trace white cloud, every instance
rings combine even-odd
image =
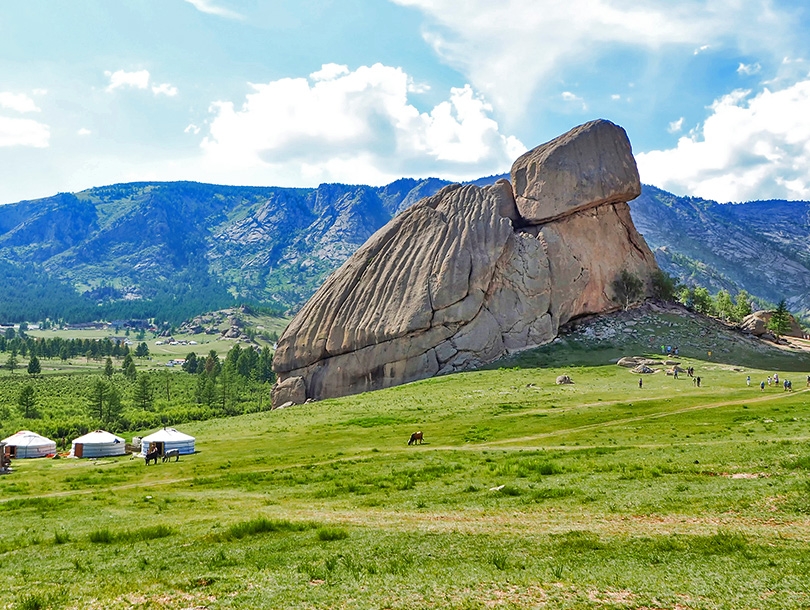
[[[24,94],[17,94],[9,92],[0,92],[0,107],[22,113],[31,112],[39,112],[40,110],[32,99],[28,96]]]
[[[810,106],[810,80],[803,80],[777,91],[765,89],[753,96],[751,91],[736,90],[715,101],[711,107],[711,113],[700,129],[680,138],[676,148],[637,154],[642,181],[681,194],[696,195],[724,202],[774,198],[797,199],[810,199],[810,117],[807,111]]]
[[[708,50],[710,47],[710,45],[703,45],[693,50],[693,55],[697,55]]]
[[[321,69],[311,74],[310,78],[315,81],[332,80],[340,76],[348,74],[349,72],[348,66],[332,63],[324,64]]]
[[[49,126],[31,119],[15,118],[0,116],[0,147],[25,146],[25,147],[44,148],[49,146],[50,130]]]
[[[196,9],[204,13],[234,19],[243,19],[242,15],[238,13],[222,7],[216,6],[212,0],[186,0],[189,4],[193,5]]]
[[[613,94],[610,96],[611,100],[617,101],[621,99],[621,95],[619,94]]]
[[[737,73],[740,74],[750,76],[759,73],[761,70],[761,66],[759,63],[749,64],[740,63],[737,69]]]
[[[684,117],[680,117],[678,120],[670,122],[668,126],[668,132],[673,134],[681,131],[683,126],[684,121]]]
[[[123,87],[127,87],[139,89],[146,89],[149,84],[150,75],[148,70],[142,70],[131,72],[127,72],[123,70],[118,70],[114,72],[105,71],[105,75],[109,78],[110,82],[106,89],[109,93]]]
[[[501,135],[498,125],[490,116],[492,107],[469,86],[451,89],[449,99],[436,105],[430,112],[420,112],[407,100],[410,77],[399,68],[375,64],[348,72],[329,64],[308,78],[287,78],[265,84],[255,84],[240,109],[229,101],[215,102],[210,109],[214,114],[209,131],[202,142],[207,170],[227,173],[227,181],[299,185],[333,181],[372,184],[381,184],[405,175],[419,176],[438,175],[458,179],[467,179],[508,170],[514,158],[526,149],[515,137]]]
[[[582,111],[587,111],[587,105],[584,101],[583,98],[569,91],[565,91],[561,93],[561,97],[565,102],[575,103],[580,106]]]
[[[524,114],[535,91],[559,81],[564,72],[573,66],[592,65],[594,60],[620,47],[653,52],[664,50],[685,55],[706,44],[766,53],[781,58],[793,38],[795,19],[769,1],[743,2],[736,0],[681,0],[677,3],[646,0],[620,3],[615,0],[568,0],[564,2],[533,0],[468,0],[462,3],[452,0],[391,0],[398,4],[419,9],[427,16],[422,37],[444,61],[462,72],[476,90],[484,93],[494,106],[515,122]]]
[[[86,128],[82,127],[77,131],[77,135],[81,136],[85,136],[93,134],[92,133],[92,131]]]
[[[193,124],[189,124],[184,130],[184,133],[196,135],[200,133],[201,129],[197,125]]]
[[[178,89],[174,86],[168,83],[164,83],[159,85],[153,85],[151,88],[155,95],[165,95],[169,97],[175,97],[178,93]]]
[[[150,89],[150,74],[148,70],[142,70],[130,72],[123,70],[118,70],[114,72],[105,71],[105,75],[109,78],[110,82],[105,91],[111,92],[117,89],[127,87],[142,90]],[[161,84],[152,84],[151,90],[155,96],[162,95],[169,97],[175,97],[178,93],[178,88],[168,83]]]

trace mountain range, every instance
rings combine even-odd
[[[174,324],[201,312],[246,302],[280,312],[298,309],[332,271],[397,213],[450,183],[433,177],[425,180],[401,179],[382,187],[325,183],[316,188],[242,187],[183,182],[145,182],[113,185],[0,206],[0,322],[63,319],[67,321],[149,317]],[[640,197],[630,203],[633,220],[655,254],[659,265],[682,282],[735,292],[742,289],[770,303],[785,298],[792,311],[806,314],[810,305],[810,201],[757,201],[727,205],[692,197],[680,197],[651,186],[644,186]],[[491,184],[503,175],[476,180],[477,185]]]

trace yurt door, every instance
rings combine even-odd
[[[16,458],[17,449],[17,445],[10,445],[6,446],[6,451],[7,455],[11,458]]]
[[[155,442],[151,444],[158,450],[160,456],[164,456],[164,442]]]
[[[83,457],[83,444],[79,443],[74,445],[74,457],[79,458]]]

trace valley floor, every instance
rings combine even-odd
[[[198,454],[146,467],[141,459],[14,461],[14,473],[0,478],[0,608],[513,608],[794,608],[810,606],[810,416],[805,372],[791,371],[795,392],[757,384],[774,371],[709,361],[696,353],[683,355],[682,366],[694,366],[704,383],[698,389],[688,377],[676,380],[662,372],[647,376],[639,390],[638,375],[608,362],[608,354],[587,351],[603,364],[574,365],[583,353],[570,345],[558,345],[554,363],[545,369],[514,361],[509,367],[437,378],[383,391],[256,414],[187,424],[183,429],[197,437]],[[424,431],[424,444],[406,446],[414,430]],[[553,383],[562,373],[572,376],[573,386]]]

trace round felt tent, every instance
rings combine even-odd
[[[23,430],[1,441],[6,445],[6,451],[9,455],[9,457],[18,459],[43,457],[56,454],[56,443],[45,437],[31,431]]]
[[[70,456],[79,458],[82,457],[88,458],[124,455],[126,451],[125,439],[108,432],[101,430],[96,430],[73,440]]]
[[[164,428],[142,438],[141,443],[141,451],[142,455],[146,455],[151,450],[155,448],[159,449],[161,455],[172,449],[178,449],[181,455],[191,454],[195,453],[195,438],[184,433],[180,432],[173,428]]]

